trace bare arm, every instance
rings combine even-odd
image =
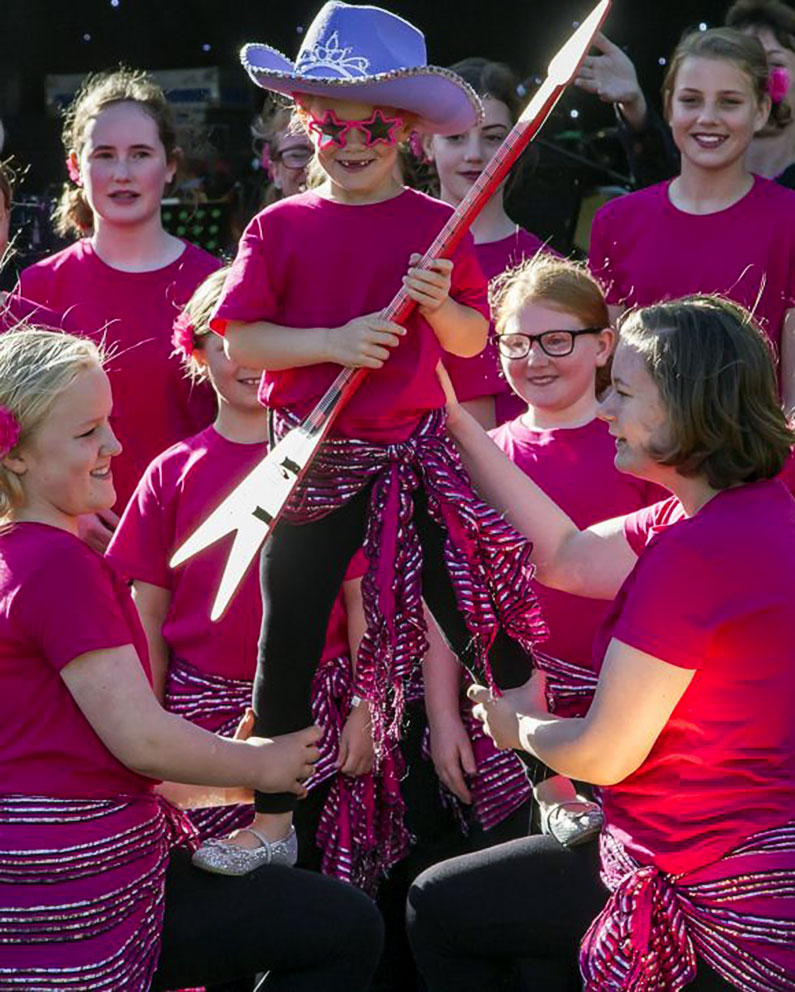
[[[788,309],[785,315],[781,341],[781,360],[780,364],[782,396],[784,408],[787,417],[791,418],[795,412],[795,309]]]
[[[62,678],[83,714],[110,752],[126,766],[142,775],[190,784],[242,787],[263,791],[290,791],[303,795],[303,787],[298,780],[309,776],[318,753],[315,745],[320,736],[319,728],[309,728],[271,741],[261,738],[237,741],[219,737],[163,710],[153,695],[132,645],[91,652],[74,659],[61,671]]]
[[[358,705],[351,708],[342,731],[337,765],[343,774],[357,776],[364,774],[372,770],[374,762],[374,748],[372,734],[372,724],[369,704],[363,700]],[[353,677],[355,682],[359,647],[366,631],[366,623],[362,595],[362,578],[344,581],[342,589],[347,617],[348,639]]]
[[[169,651],[162,635],[162,628],[167,615],[171,600],[171,590],[149,583],[137,580],[133,581],[133,596],[137,611],[146,635],[152,671],[153,691],[157,699],[162,703],[165,697],[165,687],[169,663]]]
[[[477,770],[471,743],[460,713],[461,667],[459,660],[446,642],[435,620],[428,609],[424,607],[429,647],[423,659],[423,670],[425,703],[430,732],[431,755],[437,774],[444,785],[463,802],[468,804],[472,802],[472,795],[464,775],[474,775]]]
[[[516,528],[533,542],[533,558],[539,581],[548,586],[586,597],[612,599],[635,564],[636,556],[623,533],[623,517],[597,524],[583,531],[523,472],[512,462],[469,415],[455,402],[448,405],[448,428],[456,443],[474,484],[485,500],[505,515]]]
[[[479,686],[470,693],[478,704],[474,710],[500,747],[517,746],[533,754],[560,774],[606,787],[622,781],[642,764],[693,678],[695,670],[679,668],[613,638],[609,646],[594,699],[586,717],[582,719],[558,718],[540,711],[529,713],[518,712],[511,698],[490,701],[487,689]]]
[[[479,311],[455,301],[449,295],[452,280],[453,262],[448,259],[436,259],[428,269],[410,268],[404,281],[407,292],[418,304],[420,312],[433,329],[442,347],[449,352],[460,357],[472,357],[480,353],[486,345],[488,333],[488,321]],[[410,261],[414,265],[421,259],[420,254],[412,254]]]
[[[229,358],[241,366],[276,371],[329,362],[354,367],[380,368],[389,356],[389,349],[396,347],[406,330],[399,325],[382,319],[379,314],[370,314],[355,319],[337,328],[293,328],[266,322],[247,323],[231,321],[227,324],[225,334],[225,349]]]

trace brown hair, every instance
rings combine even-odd
[[[531,259],[497,277],[490,285],[489,299],[497,334],[505,333],[506,324],[528,303],[540,303],[579,319],[585,327],[609,328],[610,324],[608,308],[601,287],[583,264],[539,252]],[[610,360],[606,365],[596,369],[596,394],[601,395],[610,384]]]
[[[739,30],[768,28],[784,48],[795,51],[795,10],[779,0],[736,0],[727,11],[725,21],[726,26]]]
[[[506,64],[489,60],[482,57],[469,57],[454,64],[449,68],[472,87],[480,99],[489,98],[502,102],[508,109],[511,125],[515,124],[523,109],[519,79]],[[536,149],[530,145],[511,169],[505,189],[506,197],[520,181],[524,169],[527,164],[535,165]],[[429,168],[423,171],[422,166],[416,167],[418,174],[417,187],[439,196],[439,182],[432,162]]]
[[[670,439],[648,452],[660,464],[674,466],[685,477],[703,474],[714,489],[724,489],[740,483],[772,478],[780,472],[790,456],[795,434],[788,424],[778,397],[777,381],[771,344],[748,312],[739,305],[717,296],[692,296],[627,312],[619,322],[622,343],[634,349],[641,357],[660,392],[669,417]]]
[[[208,322],[220,298],[227,274],[231,266],[226,265],[214,271],[200,283],[180,313],[186,314],[191,326],[194,352],[203,350],[206,337],[212,332]],[[207,367],[193,354],[182,358],[182,364],[189,378],[195,382],[205,381],[209,378]]]
[[[108,107],[119,102],[135,102],[155,121],[168,163],[181,159],[173,115],[163,90],[147,73],[122,66],[115,70],[87,76],[75,96],[65,115],[62,139],[66,153],[73,151],[79,155],[85,143],[87,125]],[[91,233],[93,226],[93,214],[82,189],[69,180],[65,185],[60,199],[55,209],[54,216],[56,230],[62,236],[74,235],[80,237]]]
[[[684,60],[689,57],[698,57],[731,61],[749,77],[757,102],[761,103],[768,93],[768,84],[770,68],[765,50],[757,38],[742,33],[734,28],[724,27],[704,31],[696,30],[686,34],[679,43],[670,60],[662,86],[662,97],[666,115],[670,117],[671,103],[678,73]],[[774,129],[782,129],[792,121],[792,111],[786,100],[772,104],[767,124]]]

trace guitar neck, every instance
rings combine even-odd
[[[547,119],[566,87],[547,78],[492,158],[418,263],[419,268],[428,267],[434,260],[450,257],[475,218],[506,176],[523,151]],[[370,370],[362,368],[344,368],[337,376],[312,412],[307,417],[301,425],[305,432],[313,437],[325,437],[334,420]],[[402,287],[382,313],[383,318],[399,324],[404,323],[416,303]]]

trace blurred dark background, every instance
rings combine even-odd
[[[247,125],[262,103],[263,93],[251,84],[238,64],[238,51],[246,41],[263,41],[294,57],[304,30],[321,4],[317,0],[235,0],[227,4],[209,0],[5,0],[0,8],[0,116],[6,133],[4,153],[28,171],[18,191],[18,200],[32,202],[53,193],[65,176],[60,138],[59,110],[75,81],[66,78],[122,63],[154,70],[205,70],[192,75],[175,74],[173,86],[182,92],[181,113],[196,139],[196,162],[214,200],[256,169]],[[382,5],[409,19],[426,33],[430,63],[445,65],[474,54],[507,62],[532,89],[535,78],[543,74],[549,58],[570,33],[573,22],[589,12],[588,0],[382,0]],[[564,232],[563,221],[576,207],[564,201],[571,191],[574,202],[586,187],[619,183],[627,167],[611,128],[614,120],[611,108],[572,87],[544,130],[536,186],[552,181],[558,192],[534,197],[536,205],[523,220],[564,249],[573,237],[573,220]],[[646,92],[656,96],[664,70],[664,61],[686,26],[720,23],[729,0],[617,0],[608,20],[606,32],[632,56]],[[567,150],[587,160],[593,169],[566,156]]]

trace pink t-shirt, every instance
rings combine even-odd
[[[325,199],[310,191],[278,201],[257,215],[245,230],[211,325],[222,334],[228,321],[268,321],[292,328],[339,327],[354,318],[384,309],[400,289],[412,252],[425,252],[452,213],[450,206],[409,188],[397,197],[376,204],[348,205]],[[444,396],[434,370],[443,352],[431,327],[414,308],[406,323],[408,333],[381,369],[371,372],[335,422],[335,434],[383,442],[405,440],[426,412],[444,405]],[[311,411],[341,369],[339,365],[325,363],[263,374],[261,403],[277,410],[289,410],[302,418]],[[476,259],[471,235],[467,234],[453,255],[454,266],[451,297],[487,316],[486,284]]]
[[[54,527],[36,523],[18,523],[0,532],[0,794],[44,795],[54,797],[94,798],[150,791],[153,781],[131,772],[112,755],[89,724],[61,678],[61,671],[73,660],[88,652],[133,645],[148,677],[150,673],[146,640],[126,585],[109,564],[74,535]]]
[[[178,440],[206,426],[214,416],[215,399],[208,385],[191,386],[171,348],[172,321],[199,284],[221,264],[216,258],[188,243],[183,253],[173,264],[148,272],[125,272],[107,265],[97,255],[89,239],[82,239],[73,245],[23,270],[14,294],[58,311],[88,336],[104,342],[111,356],[107,366],[114,394],[115,429],[124,450],[113,462],[117,512],[124,507],[141,475],[153,457]]]
[[[614,468],[615,444],[606,423],[597,419],[576,428],[536,430],[526,427],[520,417],[490,432],[490,436],[514,463],[519,467],[583,529],[597,522],[629,514],[668,495],[658,487]],[[534,588],[549,629],[549,638],[538,646],[544,654],[594,670],[593,639],[609,608],[608,602],[576,596],[534,582]]]
[[[747,196],[725,210],[706,215],[694,215],[682,212],[669,201],[670,180],[608,202],[596,213],[592,229],[589,256],[590,268],[605,286],[609,304],[625,306],[646,305],[695,293],[721,293],[755,312],[758,321],[778,349],[785,312],[795,305],[795,191],[758,176]]]
[[[262,612],[257,566],[250,569],[220,622],[211,622],[210,613],[233,539],[230,534],[173,571],[168,564],[171,555],[266,454],[267,444],[244,444],[227,440],[212,427],[175,445],[154,460],[147,469],[123,515],[106,554],[123,575],[170,590],[170,606],[161,632],[172,657],[185,661],[203,672],[233,679],[252,679],[255,673]],[[329,627],[332,651],[339,655],[339,638],[347,636],[346,615],[341,599],[337,598]],[[346,579],[362,574],[363,569],[352,564]]]
[[[795,501],[780,481],[774,480],[744,485],[720,492],[689,519],[675,497],[629,516],[624,526],[628,540],[641,557],[620,591],[595,644],[596,656],[602,658],[612,637],[675,666],[695,670],[695,675],[639,770],[602,793],[607,819],[643,863],[653,863],[665,871],[679,873],[714,861],[754,832],[795,819],[795,637]]]
[[[469,358],[450,355],[445,356],[445,366],[453,383],[458,398],[465,401],[485,396],[514,396],[502,373],[499,354],[495,343],[493,325],[490,325],[487,345],[479,355]],[[509,269],[532,257],[545,246],[534,234],[517,227],[513,235],[498,241],[474,244],[477,258],[484,275],[489,282]]]

